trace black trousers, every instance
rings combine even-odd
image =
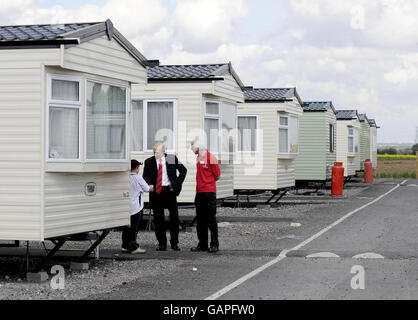
[[[216,193],[196,193],[195,202],[196,211],[197,229],[197,234],[199,241],[199,246],[203,249],[208,248],[208,230],[210,231],[211,239],[210,245],[219,248],[218,233],[218,227],[216,217]]]
[[[132,215],[131,214],[130,222],[130,226],[125,226],[122,231],[122,248],[132,251],[136,250],[139,246],[139,245],[136,240],[138,231],[139,223],[142,218],[143,212],[143,210],[142,210],[136,214]]]
[[[168,209],[169,213],[170,244],[173,246],[178,245],[179,241],[178,237],[179,233],[179,217],[178,212],[177,199],[176,194],[167,187],[163,187],[163,190],[161,194],[153,193],[150,194],[150,204],[153,210],[154,218],[155,234],[158,242],[160,246],[167,246],[166,227],[165,217],[164,213],[164,209]]]

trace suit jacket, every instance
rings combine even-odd
[[[169,155],[165,154],[166,162],[167,174],[170,181],[172,187],[177,197],[181,192],[183,183],[187,174],[187,170],[183,164],[178,160],[177,156],[173,155]],[[147,185],[153,185],[155,189],[156,187],[158,175],[158,170],[155,156],[154,156],[147,159],[144,164],[143,176],[144,180],[149,184]],[[179,171],[179,175],[177,175],[177,171]]]

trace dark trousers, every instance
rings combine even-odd
[[[130,226],[125,226],[122,231],[122,248],[132,251],[136,250],[139,246],[136,240],[138,231],[139,223],[142,217],[143,213],[142,209],[141,211],[136,214],[132,215],[131,214],[130,222]]]
[[[163,187],[163,190],[161,194],[153,193],[150,194],[150,204],[153,210],[155,231],[156,237],[160,246],[167,246],[166,227],[164,209],[168,209],[170,222],[169,221],[170,237],[170,242],[171,246],[178,245],[179,225],[179,221],[177,201],[176,194],[167,187]]]
[[[199,241],[199,246],[203,249],[208,248],[208,230],[210,231],[211,239],[210,246],[219,247],[218,234],[218,227],[216,217],[216,193],[196,193],[195,202],[196,211],[197,229],[197,234]]]

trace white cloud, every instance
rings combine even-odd
[[[50,23],[101,21],[110,18],[118,29],[142,52],[151,59],[160,59],[162,63],[179,64],[232,62],[236,71],[245,84],[257,87],[276,87],[296,86],[303,100],[332,100],[338,108],[356,108],[374,118],[382,127],[379,134],[379,141],[412,141],[418,120],[418,106],[414,104],[418,80],[418,2],[407,0],[358,0],[346,1],[324,0],[285,0],[286,9],[279,13],[274,21],[263,21],[263,29],[249,15],[258,14],[255,9],[267,2],[255,0],[172,0],[170,6],[162,0],[107,0],[102,6],[86,4],[76,9],[69,10],[59,6],[48,8],[38,8],[39,0],[17,0],[0,2],[0,19],[3,24]],[[269,19],[274,19],[274,12],[268,12]]]
[[[237,22],[246,16],[248,12],[244,0],[179,0],[177,4],[173,17],[173,26],[176,31],[176,39],[182,43],[185,49],[194,52],[207,52],[215,49],[220,45],[230,41]]]
[[[51,8],[39,8],[32,6],[24,9],[18,18],[16,18],[16,23],[22,24],[45,23],[82,22],[99,21],[103,21],[110,18],[121,32],[128,37],[136,37],[139,33],[143,33],[155,31],[164,21],[167,16],[167,10],[163,5],[161,0],[109,0],[102,6],[92,5],[88,4],[84,5],[79,8],[72,10],[65,9],[61,6],[55,6]]]

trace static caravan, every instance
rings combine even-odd
[[[332,168],[336,160],[336,141],[335,143],[337,121],[336,118],[336,111],[331,101],[323,102],[304,102],[303,108],[304,112],[300,118],[299,141],[299,155],[296,160],[296,181],[305,182],[311,181],[316,182],[323,182],[331,179],[332,175]]]
[[[369,120],[366,114],[359,114],[360,124],[361,122],[360,133],[360,171],[364,173],[364,164],[365,160],[369,159],[371,160],[372,158],[370,142],[370,138],[371,128],[369,122]]]
[[[377,125],[375,119],[369,119],[370,131],[370,150],[371,158],[374,170],[377,169],[377,129],[381,128],[378,126]]]
[[[179,159],[189,170],[178,201],[182,203],[193,203],[196,189],[196,158],[190,149],[190,142],[198,137],[219,160],[222,174],[220,179],[217,183],[217,196],[219,200],[233,195],[233,164],[235,136],[237,117],[237,104],[244,102],[243,85],[230,63],[201,65],[160,65],[159,61],[154,60],[148,62],[148,83],[145,87],[141,85],[133,86],[132,95],[133,120],[132,125],[132,150],[131,157],[141,161],[153,155],[152,149],[155,142],[160,141],[164,142],[168,153],[178,155]]]
[[[337,110],[336,119],[337,117],[337,144],[336,148],[337,154],[337,162],[342,162],[345,170],[344,173],[345,177],[351,177],[356,175],[356,171],[360,170],[360,151],[359,147],[360,121],[357,110]]]
[[[145,58],[113,27],[111,20],[105,22],[76,24],[14,26],[0,27],[0,235],[0,240],[17,240],[38,241],[86,232],[104,230],[129,224],[129,172],[130,165],[129,130],[130,94],[132,82],[142,86],[146,83]]]
[[[295,161],[299,153],[299,117],[303,114],[302,102],[295,88],[274,88],[260,89],[249,87],[245,88],[245,103],[238,105],[238,147],[234,169],[234,188],[237,193],[244,191],[275,191],[295,186]]]

